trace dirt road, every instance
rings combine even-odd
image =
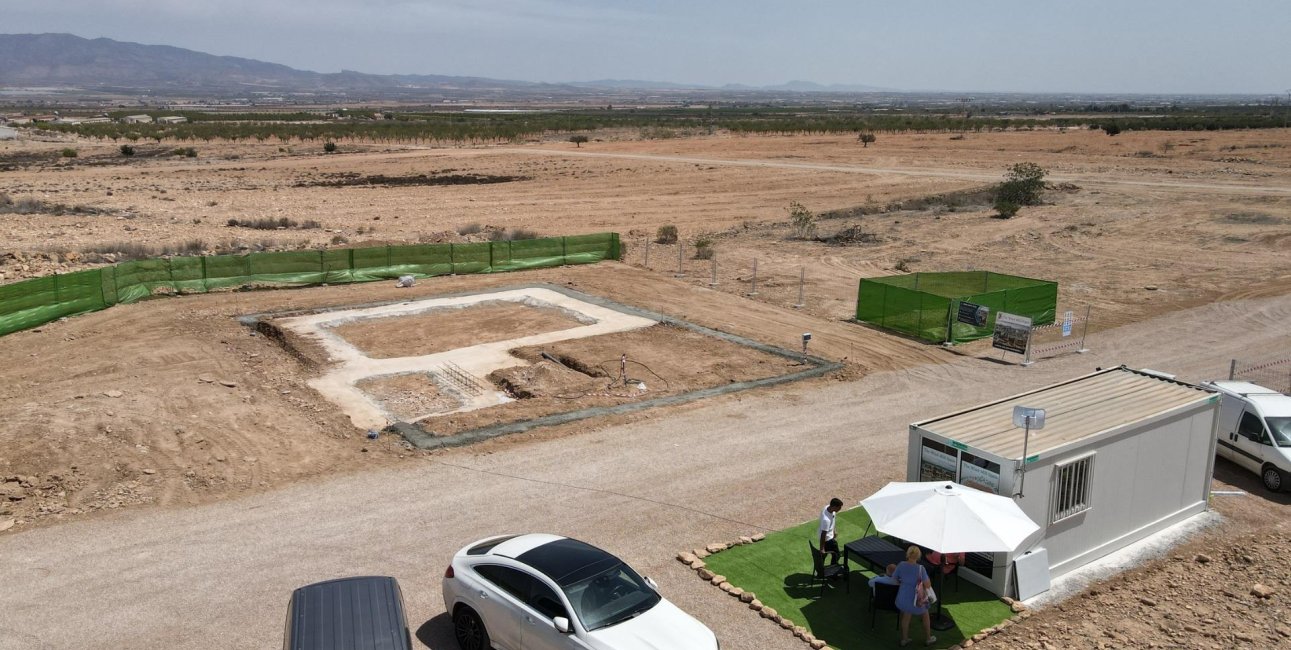
[[[477,537],[500,532],[541,530],[572,535],[611,549],[659,581],[665,594],[715,629],[728,650],[796,650],[803,647],[695,578],[671,558],[677,550],[811,519],[822,501],[835,494],[853,503],[890,480],[903,478],[906,426],[908,422],[1115,364],[1153,367],[1195,380],[1220,374],[1231,356],[1245,357],[1290,345],[1291,296],[1208,305],[1105,332],[1090,341],[1094,352],[1046,361],[1027,369],[974,358],[871,374],[856,382],[819,382],[774,392],[740,394],[623,425],[551,439],[515,442],[441,452],[401,466],[299,484],[275,491],[205,506],[139,511],[37,529],[0,538],[0,649],[67,648],[268,648],[280,644],[285,602],[294,586],[343,574],[391,574],[403,583],[411,623],[423,645],[438,650],[453,648],[437,584],[450,553]],[[1270,519],[1291,514],[1284,500],[1267,500]],[[1244,498],[1266,500],[1257,492]]]

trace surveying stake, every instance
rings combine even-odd
[[[620,361],[620,376],[622,379],[625,386],[628,384],[628,377],[626,373],[626,368],[627,358],[626,353],[622,353]]]

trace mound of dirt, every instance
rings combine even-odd
[[[510,395],[519,399],[527,399],[547,397],[561,397],[574,398],[604,388],[608,381],[603,378],[596,378],[549,361],[543,360],[533,365],[503,369],[490,374],[488,379],[506,390]]]

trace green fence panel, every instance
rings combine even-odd
[[[402,274],[429,276],[450,273],[484,273],[597,262],[621,257],[621,243],[617,232],[560,238],[449,245],[423,245],[353,249],[298,251],[134,260],[109,267],[0,285],[0,335],[32,327],[65,316],[101,309],[114,304],[129,303],[151,296],[157,290],[200,292],[255,283],[299,285],[354,282],[394,278]],[[922,312],[933,307],[915,308],[915,331],[925,319]]]
[[[171,282],[178,291],[189,293],[201,293],[207,290],[205,278],[205,257],[173,257],[169,259],[171,275]]]
[[[100,273],[101,294],[102,294],[105,306],[110,306],[118,303],[116,284],[116,266],[108,266],[99,269]],[[1,299],[0,304],[4,304]]]
[[[250,264],[252,272],[251,280],[257,283],[266,283],[296,285],[319,284],[325,281],[325,273],[323,269],[321,251],[316,250],[307,251],[259,252],[250,254]]]
[[[329,284],[342,284],[354,281],[354,275],[352,271],[352,249],[331,249],[322,251],[321,258],[323,278],[323,282]]]
[[[1034,325],[1052,324],[1056,315],[1057,283],[1018,276],[978,271],[923,273],[862,279],[858,287],[857,319],[927,340],[965,342],[991,336],[996,315],[1002,311],[1032,318]],[[980,327],[956,321],[960,302],[969,302],[990,308],[991,314],[986,325]]]
[[[493,247],[489,242],[452,244],[450,249],[452,262],[452,272],[459,274],[486,273],[493,271],[492,253]]]
[[[501,271],[520,270],[560,266],[564,264],[564,243],[563,238],[547,238],[543,239],[519,240],[504,242],[510,245],[506,263],[499,266],[497,251],[495,247],[494,270]]]
[[[1009,312],[1030,317],[1034,326],[1051,324],[1055,321],[1057,298],[1057,283],[1047,283],[1029,287],[1008,290]]]
[[[249,282],[251,278],[251,259],[249,253],[240,255],[219,255],[206,257],[205,266],[205,283],[207,290],[221,289],[240,286]]]
[[[389,270],[390,262],[390,251],[388,246],[353,249],[353,264],[352,273],[354,281],[361,282],[397,278],[398,274]]]
[[[67,316],[103,309],[108,305],[104,300],[102,272],[99,268],[73,273],[46,277],[0,286],[0,335],[36,326]]]
[[[126,261],[117,265],[117,290],[119,303],[130,303],[151,296],[156,289],[163,288],[172,292],[177,290],[171,281],[169,260],[164,258]]]
[[[609,259],[619,259],[619,241],[616,233],[597,234],[564,237],[564,258],[566,264],[580,264],[593,263]]]
[[[424,244],[405,246],[390,246],[389,251],[390,262],[389,269],[399,275],[413,275],[419,277],[428,277],[453,273],[452,244]]]

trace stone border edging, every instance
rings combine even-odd
[[[754,592],[749,592],[731,584],[725,577],[707,568],[704,558],[737,546],[759,542],[766,538],[764,532],[748,536],[742,536],[732,542],[717,542],[708,544],[704,548],[678,552],[675,558],[696,572],[700,579],[717,587],[727,594],[738,599],[752,610],[758,612],[761,618],[769,620],[805,643],[814,650],[819,650],[829,647],[827,642],[814,636],[807,629],[759,601]],[[1024,604],[1006,596],[999,599],[1009,606],[1014,615],[998,624],[982,630],[960,643],[949,647],[948,650],[964,650],[1032,615],[1032,611]]]

